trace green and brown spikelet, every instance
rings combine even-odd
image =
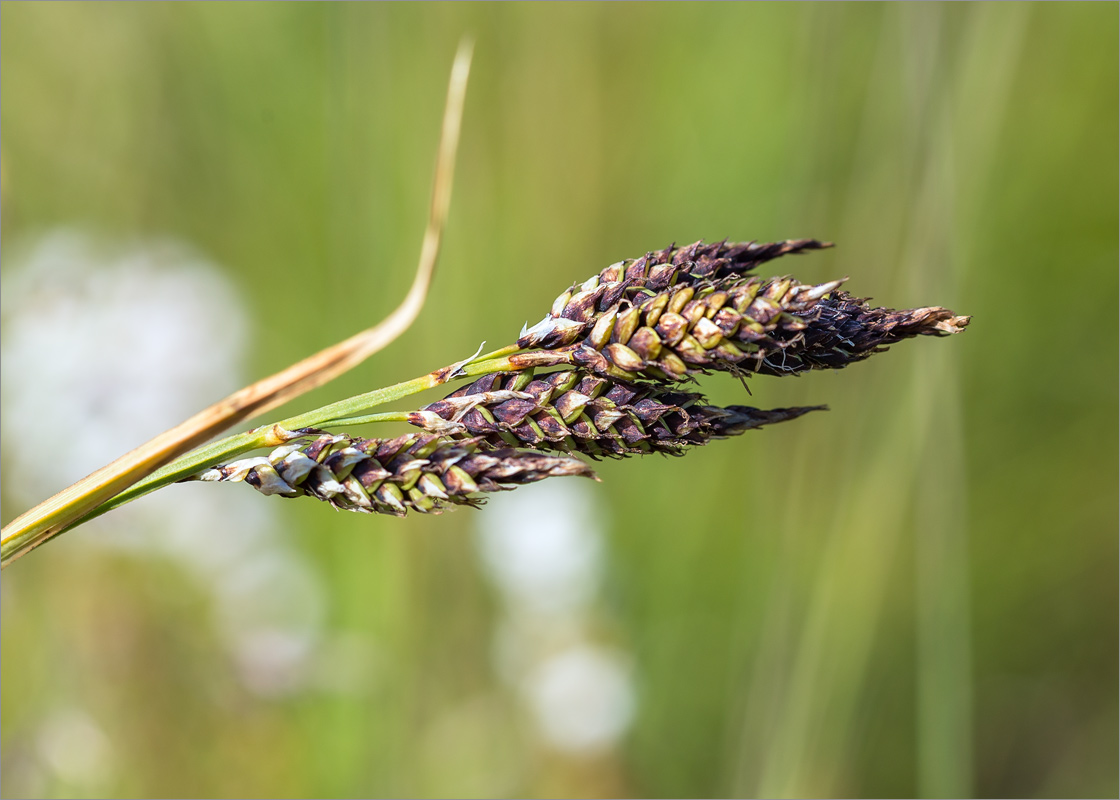
[[[479,505],[475,494],[502,490],[556,476],[578,475],[595,477],[589,466],[576,459],[511,447],[481,449],[481,438],[452,439],[428,434],[409,434],[391,439],[365,439],[324,433],[310,441],[296,442],[277,448],[267,457],[250,458],[211,468],[195,476],[202,481],[244,481],[264,494],[291,497],[307,495],[330,503],[337,508],[368,513],[387,513],[402,517],[409,509],[424,513],[440,513],[450,505]]]
[[[491,447],[525,446],[600,457],[650,453],[682,454],[687,447],[700,445],[766,425],[793,419],[822,406],[765,410],[744,406],[721,407],[708,405],[703,395],[653,383],[624,383],[593,375],[580,370],[567,370],[535,378],[529,373],[488,375],[409,416],[412,423],[440,433],[454,428],[462,436],[480,437]]]
[[[603,376],[619,379],[679,380],[697,373],[720,371],[785,375],[813,368],[839,368],[865,358],[902,339],[918,335],[944,335],[962,330],[970,320],[938,307],[908,310],[878,309],[837,290],[842,281],[807,286],[787,277],[766,279],[741,274],[768,257],[827,246],[814,240],[799,240],[772,245],[692,245],[687,248],[662,250],[634,263],[611,266],[578,288],[559,297],[546,319],[523,333],[517,344],[564,353],[569,362]],[[760,248],[753,257],[744,256],[751,246]]]

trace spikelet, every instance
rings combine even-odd
[[[491,447],[523,446],[601,457],[657,452],[678,455],[691,446],[703,445],[712,440],[737,435],[751,429],[791,419],[822,407],[764,410],[743,406],[720,407],[708,405],[702,395],[652,383],[627,383],[614,381],[577,370],[568,370],[534,378],[530,372],[488,375],[409,416],[412,423],[434,432],[458,431],[458,435],[480,437]]]
[[[264,494],[291,497],[309,495],[345,510],[403,516],[409,510],[425,513],[440,513],[450,505],[480,505],[476,493],[498,491],[556,476],[577,475],[595,477],[590,468],[578,459],[534,452],[521,448],[480,449],[480,438],[452,440],[440,436],[414,433],[390,439],[365,439],[324,433],[310,441],[296,441],[278,448],[266,457],[249,458],[213,467],[195,475],[196,480],[225,482],[244,481]]]
[[[649,253],[641,259],[615,264],[558,297],[547,317],[531,329],[524,329],[517,345],[562,354],[565,361],[601,376],[626,381],[638,380],[675,381],[711,371],[784,375],[815,368],[840,368],[865,358],[898,341],[917,335],[945,335],[961,331],[971,320],[939,307],[899,310],[869,307],[865,301],[837,291],[844,280],[806,286],[789,277],[763,279],[745,274],[763,262],[790,253],[798,253],[832,246],[810,238],[770,244],[696,244]]]
[[[942,336],[962,331],[971,320],[939,307],[899,310],[869,307],[866,302],[836,290],[840,281],[813,286],[801,285],[786,277],[762,281],[754,277],[718,284],[666,290],[624,310],[611,310],[601,316],[587,336],[563,349],[572,363],[599,375],[628,381],[642,377],[673,381],[712,371],[785,375],[812,369],[837,369],[866,358],[899,341],[919,335]]]

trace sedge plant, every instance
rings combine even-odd
[[[2,530],[2,562],[4,566],[62,532],[149,493],[180,481],[245,482],[264,494],[291,497],[307,495],[346,510],[367,513],[438,513],[453,505],[479,505],[484,494],[555,476],[595,476],[586,459],[653,453],[681,455],[693,447],[799,417],[820,407],[770,409],[710,405],[694,384],[707,374],[788,376],[818,369],[838,369],[865,359],[908,337],[948,335],[962,331],[970,320],[938,306],[903,310],[876,307],[839,289],[846,279],[809,286],[787,276],[760,278],[755,270],[776,259],[832,246],[811,238],[769,243],[703,242],[670,247],[614,264],[560,294],[540,323],[527,328],[508,346],[443,367],[409,381],[361,394],[200,446],[219,431],[264,412],[352,368],[401,334],[419,313],[433,273],[447,211],[470,54],[469,45],[461,48],[453,69],[444,118],[432,205],[416,277],[406,300],[384,322],[236,393],[17,518]],[[382,407],[446,383],[469,379],[470,383],[421,408],[385,412]],[[392,438],[362,438],[347,429],[376,422],[409,422],[417,431]]]

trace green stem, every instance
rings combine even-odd
[[[490,360],[515,354],[522,349],[515,343],[505,347],[477,357],[474,361],[479,362]]]
[[[518,347],[511,345],[486,356],[446,367],[415,379],[332,403],[309,412],[204,445],[166,465],[97,507],[93,511],[52,535],[60,534],[144,495],[188,477],[205,468],[259,449],[277,446],[293,438],[293,431],[305,428],[318,428],[377,421],[399,420],[406,415],[399,412],[383,414],[361,414],[374,407],[410,396],[453,380],[500,372],[513,372],[533,367],[571,364],[570,355],[563,351],[541,351],[522,353]],[[0,546],[0,563],[6,563],[42,542],[33,529],[13,532]]]
[[[386,413],[373,414],[342,418],[333,420],[329,423],[330,427],[343,426],[348,426],[384,422],[409,422],[410,412],[384,412]]]
[[[230,459],[261,448],[268,447],[271,441],[272,431],[266,428],[260,428],[222,439],[199,448],[166,465],[98,507],[89,514],[65,529],[73,528],[143,495],[187,477],[219,461]]]

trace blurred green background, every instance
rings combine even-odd
[[[432,296],[413,331],[365,365],[288,407],[293,412],[413,376],[466,356],[483,340],[498,348],[543,315],[558,292],[615,261],[676,242],[814,237],[836,241],[836,249],[767,265],[812,282],[850,274],[849,290],[895,308],[943,304],[975,318],[963,336],[907,342],[847,371],[751,381],[752,398],[731,378],[704,381],[712,400],[768,406],[827,403],[832,410],[673,458],[603,463],[601,484],[584,486],[602,517],[603,571],[579,635],[625,655],[634,707],[625,731],[599,747],[578,752],[551,745],[499,658],[507,603],[477,556],[480,512],[401,520],[336,514],[318,503],[249,498],[272,506],[288,552],[317,583],[323,605],[317,641],[360,643],[332,650],[324,673],[347,673],[343,689],[312,682],[263,693],[237,677],[204,584],[174,561],[90,544],[97,530],[77,530],[3,572],[1,788],[5,796],[508,796],[1117,796],[1118,7],[1114,4],[136,4],[4,3],[1,13],[4,277],[18,269],[14,249],[62,225],[117,241],[172,236],[221,266],[248,307],[250,381],[379,320],[407,291],[423,230],[447,74],[460,36],[477,40],[450,221]],[[16,496],[4,482],[4,522],[39,499]],[[3,372],[5,387],[36,384],[35,374]],[[53,430],[82,421],[42,419]]]

